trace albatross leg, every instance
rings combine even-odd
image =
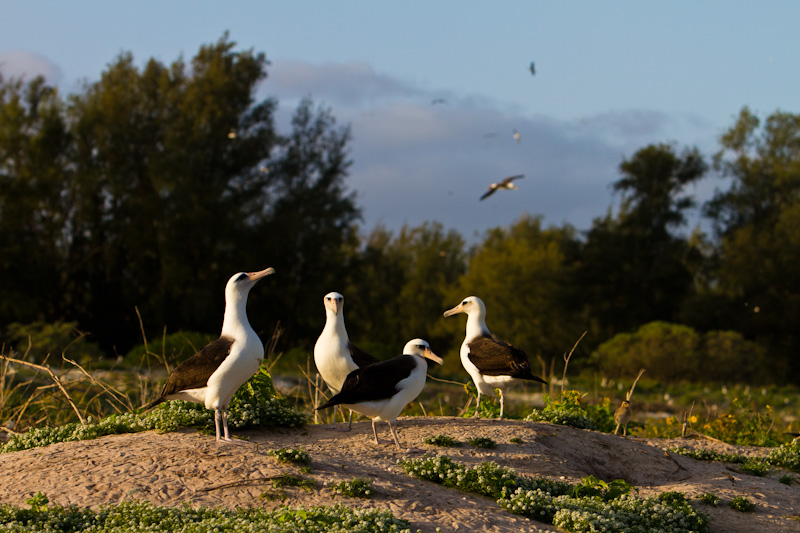
[[[500,398],[500,413],[499,420],[503,420],[504,412],[504,397],[503,390],[501,389],[497,389],[499,390]]]
[[[221,413],[219,409],[215,409],[214,413],[215,419],[215,421],[216,441],[220,441],[221,439]]]
[[[400,451],[407,451],[407,449],[403,448],[400,444],[397,433],[396,428],[397,423],[396,418],[395,420],[388,422],[390,430],[396,444],[396,448]]]
[[[478,419],[479,417],[479,411],[480,407],[481,395],[480,389],[478,389],[477,394],[477,399],[475,412],[473,418]]]
[[[372,426],[375,442],[377,444],[379,444],[378,435],[377,437],[376,421],[374,418],[372,421]]]

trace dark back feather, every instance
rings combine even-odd
[[[529,360],[527,355],[522,349],[489,336],[478,336],[467,344],[470,350],[469,357],[470,361],[476,366],[483,375],[490,376],[508,376],[519,379],[525,379],[545,383],[542,379],[532,374]]]
[[[380,360],[353,344],[348,341],[348,348],[355,364],[360,368],[361,368],[380,362]]]
[[[228,337],[221,337],[207,345],[195,354],[183,362],[172,371],[161,393],[161,397],[184,390],[205,387],[209,378],[217,369],[230,353],[235,339]]]
[[[403,355],[385,361],[381,361],[365,367],[357,369],[350,373],[343,384],[340,392],[332,397],[329,401],[318,407],[317,410],[341,404],[353,404],[361,402],[388,399],[398,392],[397,383],[410,375],[418,363],[415,357],[407,355]]]

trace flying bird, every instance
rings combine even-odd
[[[493,194],[498,190],[502,189],[509,190],[516,190],[517,186],[512,182],[515,180],[520,179],[524,177],[524,175],[516,175],[505,178],[501,181],[496,183],[492,183],[489,187],[488,191],[481,196],[479,200],[481,201],[485,199]]]
[[[428,368],[432,361],[443,365],[443,360],[431,351],[429,344],[421,339],[413,339],[405,345],[402,355],[355,370],[348,375],[340,391],[327,402],[317,408],[318,410],[337,405],[342,405],[372,418],[372,427],[376,445],[379,444],[376,426],[377,421],[384,421],[388,424],[397,449],[402,450],[396,431],[397,417],[410,402],[417,398],[425,385]]]
[[[170,374],[159,397],[144,407],[149,409],[166,400],[183,400],[204,404],[207,409],[213,409],[215,413],[216,440],[231,441],[227,420],[227,408],[235,392],[257,372],[264,357],[264,347],[260,339],[249,323],[246,311],[247,298],[251,289],[261,279],[276,272],[270,267],[258,272],[241,272],[233,275],[226,284],[225,293],[226,303],[222,329],[220,337],[180,364]]]
[[[518,130],[514,129],[513,132],[513,138],[519,143],[521,143],[521,136]]]
[[[534,75],[536,74],[535,69],[535,65],[533,61],[531,61],[529,68],[530,71],[532,75]]]
[[[432,100],[431,105],[444,104],[446,103],[446,100],[443,98],[436,98]]]
[[[327,385],[334,394],[339,393],[348,375],[355,370],[379,362],[379,360],[351,343],[344,322],[344,296],[337,292],[332,292],[325,295],[323,301],[326,314],[326,323],[314,347],[314,360],[318,371]],[[352,410],[348,422],[348,431],[352,426]],[[344,421],[344,412],[341,417]]]
[[[494,395],[494,388],[500,389],[500,419],[503,420],[504,408],[504,390],[516,383],[523,381],[547,382],[532,374],[528,356],[522,349],[494,338],[485,324],[486,309],[482,300],[475,296],[469,296],[455,307],[444,312],[445,318],[460,313],[467,313],[466,335],[460,350],[461,363],[474,381],[478,392],[475,418],[479,418],[479,412],[481,395]]]

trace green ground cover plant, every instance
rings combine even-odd
[[[459,442],[455,439],[449,436],[445,435],[437,435],[433,437],[429,437],[425,438],[423,442],[426,444],[431,445],[442,447],[449,447],[458,446]]]
[[[371,480],[364,478],[356,478],[349,481],[342,481],[333,485],[330,490],[334,496],[342,496],[354,498],[370,498],[374,492],[371,485]]]
[[[631,488],[624,483],[607,483],[603,486],[588,478],[581,484],[587,489],[595,490],[600,485],[600,494],[574,496],[577,486],[543,477],[524,477],[509,469],[492,462],[470,467],[457,463],[445,456],[427,457],[400,460],[399,464],[410,476],[494,498],[501,507],[511,512],[573,532],[618,532],[623,531],[676,533],[707,532],[710,520],[709,516],[694,509],[681,493],[669,492],[650,498],[639,498],[628,493]],[[613,492],[607,489],[614,486]]]
[[[141,501],[128,501],[115,505],[105,505],[96,510],[74,506],[48,505],[47,497],[40,496],[26,509],[0,504],[0,529],[17,533],[49,531],[79,531],[91,533],[134,532],[169,532],[180,531],[184,533],[230,532],[311,533],[347,533],[355,531],[367,533],[401,533],[410,531],[408,522],[395,518],[388,510],[372,509],[351,509],[343,505],[291,509],[286,506],[273,511],[258,509],[244,509],[230,510],[219,508],[161,507]]]

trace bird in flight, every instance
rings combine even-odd
[[[515,129],[513,131],[513,138],[519,143],[521,143],[521,136],[519,132]]]
[[[514,175],[506,178],[499,182],[491,184],[487,192],[483,194],[480,198],[481,201],[485,199],[491,195],[499,189],[516,190],[517,186],[512,182],[515,180],[520,179],[524,177],[524,175]]]
[[[535,69],[535,65],[533,61],[532,61],[529,68],[532,75],[534,75],[536,74]]]

